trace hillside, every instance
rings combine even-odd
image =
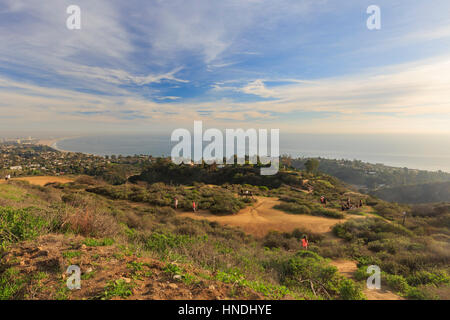
[[[380,164],[375,164],[367,163],[357,160],[338,160],[319,158],[319,171],[334,176],[343,181],[358,188],[361,192],[371,193],[384,200],[406,203],[417,203],[421,202],[425,203],[450,201],[450,194],[448,188],[448,184],[450,181],[450,173],[440,171],[434,172],[423,170],[391,167]],[[305,169],[305,162],[309,159],[291,159],[286,156],[282,160],[283,163],[298,169]]]
[[[366,267],[371,264],[379,265],[383,271],[384,298],[401,297],[416,299],[449,299],[450,211],[445,207],[421,214],[424,210],[390,203],[349,190],[337,179],[327,175],[288,170],[268,178],[254,177],[254,166],[222,168],[204,165],[200,167],[174,166],[162,159],[146,165],[141,174],[132,178],[133,183],[113,185],[94,177],[80,176],[72,182],[50,183],[45,186],[34,185],[16,179],[0,185],[0,237],[2,245],[0,267],[0,298],[5,299],[38,299],[45,296],[51,299],[347,299],[379,298],[364,289]],[[73,291],[65,289],[65,269],[72,264],[81,265],[83,290]],[[341,273],[339,261],[348,261],[357,266],[351,273]],[[310,241],[309,251],[300,250],[300,240],[305,234]],[[165,183],[151,173],[165,169]],[[341,206],[348,198],[353,205],[353,209],[342,211]],[[221,179],[216,185],[193,181],[199,179],[210,182],[211,177]],[[411,211],[403,227],[401,211]],[[197,203],[199,211],[192,213],[192,201]],[[326,207],[319,199],[323,194],[327,199]],[[179,200],[178,209],[173,208],[174,197]],[[190,175],[193,183],[187,184],[185,178]],[[360,200],[365,204],[358,208]]]
[[[450,202],[450,182],[443,182],[439,183],[431,183],[385,188],[379,189],[372,192],[374,196],[381,198],[387,201],[392,201],[404,203],[431,203],[447,201]]]

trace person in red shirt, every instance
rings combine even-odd
[[[308,248],[308,241],[306,236],[304,236],[301,240],[302,242],[302,246],[304,250],[307,250]]]
[[[195,202],[194,200],[192,206],[193,204],[193,211],[196,212],[197,207]]]

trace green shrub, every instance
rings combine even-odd
[[[82,242],[87,246],[93,247],[104,246],[109,246],[114,244],[114,240],[110,238],[98,239],[91,238],[87,238]]]
[[[5,246],[9,243],[31,239],[43,233],[49,226],[48,222],[32,213],[30,209],[15,209],[7,207],[0,207],[0,248]]]
[[[397,292],[404,293],[408,290],[409,286],[406,280],[403,276],[399,275],[396,275],[388,274],[385,276],[388,286]]]
[[[414,286],[432,284],[437,286],[443,284],[450,284],[450,278],[448,274],[444,271],[442,270],[431,272],[426,271],[424,270],[420,270],[411,275],[407,277],[407,281],[409,285]]]
[[[130,283],[126,283],[124,279],[119,279],[117,280],[108,282],[107,286],[106,286],[102,296],[102,299],[108,300],[112,298],[117,296],[122,298],[126,298],[132,295],[132,290],[134,286],[134,284]]]
[[[0,300],[9,300],[17,298],[25,283],[26,283],[25,278],[21,276],[19,270],[14,268],[10,268],[2,272],[0,276]]]
[[[337,272],[337,268],[328,264],[321,256],[309,251],[299,251],[295,256],[282,263],[282,267],[281,282],[288,287],[293,288],[301,288],[302,291],[310,292],[310,294],[319,295],[325,298],[328,298],[339,295],[339,283],[341,278]]]
[[[362,292],[361,288],[353,281],[349,279],[345,279],[340,282],[339,289],[340,298],[344,300],[366,300],[366,298]]]
[[[208,237],[206,236],[199,236],[195,237],[187,235],[180,235],[168,233],[167,234],[157,233],[152,233],[147,239],[145,245],[146,249],[154,251],[161,253],[165,253],[169,249],[179,247],[184,247],[199,242],[203,242],[207,241]]]
[[[295,203],[281,203],[273,207],[276,209],[295,214],[309,214],[312,212],[311,211],[308,207],[304,205],[300,205]]]

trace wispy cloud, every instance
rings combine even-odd
[[[432,7],[417,0],[403,4],[380,0],[384,18],[381,32],[369,32],[365,27],[365,8],[371,1],[350,0],[344,3],[322,0],[247,0],[212,1],[208,0],[130,1],[77,0],[82,12],[82,30],[70,31],[65,27],[66,9],[73,2],[68,0],[48,0],[36,4],[23,0],[2,0],[0,6],[0,116],[8,121],[3,127],[26,127],[30,124],[47,128],[84,128],[95,131],[99,128],[122,126],[131,130],[187,125],[194,119],[207,120],[209,124],[219,126],[271,126],[293,131],[380,131],[413,130],[449,132],[450,53],[448,45],[450,34],[446,13],[450,7],[449,1],[437,0]]]

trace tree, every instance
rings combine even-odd
[[[319,165],[319,161],[316,159],[308,159],[305,163],[305,167],[307,171],[307,172],[312,173],[316,173],[318,169]]]

